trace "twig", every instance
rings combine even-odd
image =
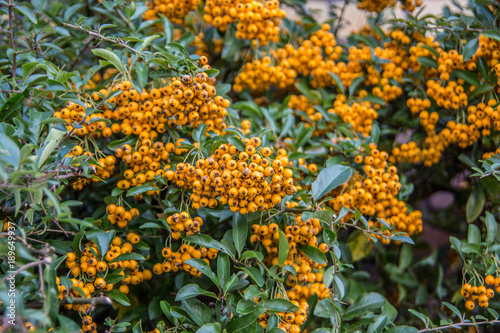
[[[474,326],[478,325],[489,324],[500,323],[500,319],[493,319],[495,320],[477,322],[463,323],[465,322],[456,323],[437,327],[433,328],[428,328],[420,330],[416,333],[426,332],[439,331],[437,330],[449,329],[454,327],[467,326]]]
[[[125,17],[121,11],[117,8],[115,7],[114,9],[115,11],[120,17],[126,23],[130,30],[134,30],[134,27],[131,21]]]
[[[352,227],[361,231],[366,234],[368,234],[377,235],[387,239],[391,239],[392,237],[388,235],[367,229],[362,228],[357,225],[358,224],[341,222],[340,221],[339,225]]]
[[[98,296],[100,297],[82,298],[73,298],[70,302],[66,299],[61,300],[59,301],[59,305],[72,304],[90,304],[97,305],[99,304],[110,305],[113,303],[111,298],[107,296]]]
[[[12,50],[15,50],[14,36],[13,27],[13,9],[14,5],[12,4],[10,0],[8,0],[8,7],[9,27],[9,36]],[[17,67],[16,60],[16,54],[13,55],[12,68],[12,76],[15,80],[16,76],[16,65]]]
[[[333,33],[335,37],[337,37],[337,33],[341,25],[344,14],[346,8],[348,3],[349,3],[349,0],[344,0],[339,17],[338,18],[336,26]]]
[[[58,302],[59,306],[62,306],[68,304],[80,304],[103,305],[112,305],[113,302],[111,298],[107,296],[97,296],[99,297],[83,298],[74,298],[70,301],[66,298],[63,299]],[[36,302],[26,303],[26,307],[27,306],[31,308],[42,308],[43,306],[43,302],[35,301]]]
[[[72,72],[78,63],[83,59],[82,56],[83,52],[88,48],[94,37],[95,36],[89,36],[87,41],[83,47],[82,47],[78,53],[76,58],[77,58],[72,64],[69,70],[69,72]]]
[[[117,44],[121,46],[126,48],[131,51],[138,54],[142,54],[141,53],[130,46],[125,42],[119,38],[115,39],[117,40],[107,37],[106,37],[99,33],[92,31],[86,29],[79,26],[77,26],[64,22],[63,21],[63,25],[65,25],[71,28],[80,30],[85,32],[92,36],[94,36],[106,41]]]

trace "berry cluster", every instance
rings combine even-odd
[[[340,212],[342,207],[352,208],[356,207],[364,216],[372,216],[375,218],[368,221],[369,226],[379,228],[383,225],[379,222],[379,218],[395,226],[397,232],[406,232],[409,236],[422,232],[422,227],[421,212],[417,210],[409,212],[405,202],[398,200],[397,196],[401,187],[396,166],[388,166],[387,160],[389,156],[386,152],[377,150],[375,144],[370,144],[371,151],[364,156],[360,154],[355,157],[355,163],[363,165],[363,174],[357,173],[352,177],[350,181],[334,191],[333,195],[334,199],[330,200],[329,204],[335,211]],[[352,213],[348,213],[342,220],[347,220],[353,217]],[[388,242],[384,237],[381,241]],[[391,232],[386,229],[388,235]]]
[[[114,288],[116,282],[110,283],[107,282],[107,276],[112,270],[123,277],[117,281],[122,283],[118,289],[126,295],[129,291],[129,284],[136,285],[152,277],[151,271],[146,269],[141,271],[137,260],[116,260],[120,255],[134,252],[134,244],[139,243],[140,237],[134,233],[127,233],[127,242],[123,243],[119,237],[114,237],[107,251],[102,256],[94,242],[88,242],[79,257],[74,252],[67,253],[66,266],[74,278],[71,279],[72,287],[80,288],[67,290],[64,284],[58,278],[59,299],[62,299],[70,293],[74,297],[82,297],[80,290],[84,293],[85,297],[89,297],[101,291],[109,291]],[[79,311],[87,311],[91,304],[66,304],[64,308]]]
[[[191,11],[194,11],[201,1],[199,0],[151,0],[145,4],[150,7],[144,12],[143,16],[144,20],[152,20],[159,19],[159,14],[160,14],[168,18],[171,22],[176,24],[183,25],[185,16]]]
[[[489,300],[495,296],[495,290],[500,293],[500,277],[494,277],[491,275],[487,275],[484,280],[484,285],[475,286],[471,286],[469,283],[465,283],[462,287],[460,293],[464,297],[466,301],[465,305],[468,310],[474,310],[476,302],[482,308],[487,308],[489,305]]]
[[[203,207],[215,208],[219,202],[223,205],[228,204],[233,213],[238,211],[242,214],[259,210],[266,211],[279,204],[286,195],[294,195],[296,191],[292,177],[293,173],[291,169],[285,168],[288,164],[287,152],[281,148],[273,161],[270,157],[273,152],[271,147],[261,147],[261,140],[257,137],[242,140],[246,148],[242,150],[231,144],[222,144],[209,158],[197,160],[193,165],[186,163],[177,163],[175,171],[169,169],[165,174],[168,180],[174,183],[181,188],[192,189],[193,191],[190,197],[192,209]]]
[[[378,114],[369,102],[354,103],[350,106],[346,101],[346,96],[339,94],[333,104],[333,109],[329,109],[328,112],[334,113],[340,116],[343,121],[352,125],[353,129],[357,132],[367,136],[370,134],[374,119],[377,119]]]
[[[279,36],[280,28],[278,27],[279,21],[286,16],[285,10],[279,9],[279,0],[267,0],[264,4],[260,1],[252,0],[222,1],[218,0],[207,0],[205,4],[203,18],[206,23],[211,24],[222,31],[226,31],[230,24],[237,23],[235,36],[239,39],[245,39],[252,40],[255,44],[257,41],[262,45],[266,45],[270,42],[278,42],[280,38]]]
[[[82,318],[82,333],[97,333],[97,324],[94,322],[92,317],[88,315],[87,315]]]
[[[153,268],[154,273],[159,275],[165,273],[182,271],[187,272],[194,276],[200,277],[202,274],[199,270],[190,265],[185,262],[191,259],[200,259],[204,261],[209,265],[211,260],[216,259],[218,254],[218,250],[204,247],[196,248],[187,244],[182,244],[178,251],[174,251],[169,247],[162,248],[162,256],[166,259],[161,263],[156,263]]]
[[[203,219],[198,216],[191,218],[188,212],[184,211],[183,212],[174,214],[166,218],[167,223],[170,227],[172,239],[177,240],[181,238],[181,233],[183,233],[187,236],[200,232],[200,229],[203,224]]]
[[[300,333],[300,326],[305,322],[309,308],[309,304],[306,302],[298,302],[290,299],[293,304],[299,308],[295,313],[289,312],[276,312],[276,313],[280,319],[277,327],[286,332],[293,333]],[[258,317],[257,322],[266,330],[270,313],[266,312]],[[280,298],[279,296],[275,298]]]
[[[132,208],[129,210],[122,206],[117,206],[114,204],[110,204],[106,207],[106,211],[108,214],[107,219],[111,224],[115,224],[121,228],[125,228],[130,221],[135,217],[139,216],[139,210],[136,208]]]

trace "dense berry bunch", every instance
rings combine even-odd
[[[489,305],[489,300],[495,296],[495,290],[500,293],[500,277],[494,277],[491,275],[489,275],[484,278],[484,285],[482,284],[478,286],[472,286],[468,283],[465,283],[462,287],[460,292],[466,301],[465,305],[468,310],[474,310],[476,302],[482,308],[487,308]]]
[[[300,333],[300,326],[305,322],[309,308],[309,304],[306,302],[302,302],[300,303],[294,300],[290,299],[293,304],[300,309],[295,312],[276,312],[280,320],[277,327],[287,332],[292,333]],[[268,320],[271,313],[267,312],[258,317],[257,321],[265,330],[268,325]],[[275,298],[281,298],[280,296]]]
[[[58,280],[59,290],[59,299],[62,299],[71,292],[72,297],[90,297],[98,294],[102,291],[109,291],[115,288],[115,284],[120,282],[119,290],[126,295],[129,291],[129,284],[136,285],[152,277],[151,271],[147,270],[141,270],[139,264],[136,260],[119,260],[120,255],[133,252],[135,244],[139,243],[140,237],[134,233],[127,233],[127,242],[123,242],[119,237],[115,237],[110,245],[108,250],[102,256],[96,245],[92,242],[88,242],[79,257],[76,253],[67,253],[66,266],[70,271],[70,273],[74,278],[70,280],[72,287],[79,288],[79,290],[72,288],[69,291],[59,278]],[[66,309],[72,309],[76,311],[87,311],[91,304],[65,304]],[[108,274],[114,271],[121,277],[117,280],[114,278],[113,283],[108,282]],[[86,296],[81,295],[80,289],[84,294]]]
[[[123,178],[117,182],[117,187],[123,190],[142,185],[146,183],[153,187],[158,188],[156,181],[158,177],[163,177],[166,170],[170,169],[170,155],[181,155],[187,153],[187,148],[181,148],[183,139],[178,139],[175,144],[171,142],[164,144],[160,141],[152,141],[149,139],[143,139],[140,144],[135,145],[133,149],[130,145],[126,144],[116,149],[114,153],[119,158],[125,163],[126,167],[123,172]],[[151,189],[143,193],[149,195],[158,195],[160,190]],[[139,194],[133,197],[138,200],[143,199],[143,194]]]
[[[217,92],[214,86],[214,80],[210,79],[206,73],[199,73],[194,77],[188,75],[170,80],[170,84],[161,90],[162,102],[161,106],[169,119],[170,126],[191,124],[195,129],[203,122],[207,127],[207,131],[211,130],[219,134],[223,131],[226,126],[223,120],[227,113],[226,108],[230,106],[230,101],[220,96],[216,96]]]
[[[396,166],[388,166],[387,160],[389,156],[386,152],[377,150],[375,145],[371,144],[371,150],[369,154],[364,155],[360,154],[355,157],[355,163],[362,164],[363,173],[357,173],[352,177],[350,182],[345,184],[342,189],[336,189],[333,194],[334,199],[330,200],[329,204],[335,211],[339,212],[343,207],[352,208],[356,207],[363,215],[373,218],[368,221],[369,226],[381,228],[381,219],[395,226],[397,232],[406,232],[409,236],[422,232],[422,227],[421,212],[417,210],[409,212],[405,202],[398,200],[397,196],[401,187]],[[343,220],[346,220],[352,217],[349,212]],[[381,241],[387,241],[385,238]]]
[[[334,113],[340,116],[344,122],[351,124],[353,128],[356,132],[360,133],[366,136],[370,134],[374,119],[377,119],[378,115],[374,108],[372,108],[370,103],[366,102],[354,103],[350,106],[346,101],[346,97],[339,94],[333,104],[333,108],[328,110],[328,112]]]
[[[291,95],[289,100],[288,107],[295,111],[294,114],[298,116],[305,125],[307,127],[315,127],[314,135],[323,135],[329,131],[333,130],[336,124],[333,122],[322,121],[323,117],[322,113],[316,110],[313,104],[306,96],[302,95]],[[333,108],[328,111],[333,113]]]
[[[103,136],[108,138],[113,134],[120,133],[127,136],[132,134],[137,135],[142,139],[156,140],[158,134],[166,131],[165,125],[172,127],[179,126],[191,126],[196,128],[202,123],[207,124],[207,131],[212,130],[219,134],[226,126],[223,120],[227,113],[226,109],[229,105],[229,101],[220,96],[216,96],[217,92],[214,86],[214,79],[208,77],[206,73],[200,72],[193,76],[185,75],[181,78],[172,78],[165,86],[140,93],[132,87],[129,80],[115,85],[108,90],[104,89],[92,94],[92,100],[98,102],[113,92],[113,97],[107,99],[107,103],[101,103],[101,113],[94,113],[89,116],[85,117],[85,107],[91,107],[90,103],[81,105],[69,101],[64,109],[55,113],[55,117],[61,118],[68,121],[67,130],[81,136],[91,133],[93,137]],[[109,128],[104,119],[115,121]]]
[[[385,9],[385,8],[394,6],[395,4],[395,0],[362,0],[358,1],[357,6],[359,9],[364,10],[371,12],[375,12],[379,13]]]
[[[106,211],[108,214],[107,218],[110,223],[116,225],[121,228],[125,228],[130,221],[135,217],[139,216],[139,210],[136,208],[132,208],[129,210],[122,206],[116,206],[115,204],[111,204],[106,207]]]
[[[82,333],[97,333],[97,324],[94,322],[92,317],[88,315],[87,315],[82,318]]]
[[[291,90],[293,87],[298,73],[286,63],[282,63],[275,65],[271,65],[271,57],[265,57],[260,60],[258,59],[244,64],[241,71],[235,79],[235,82],[233,88],[236,92],[240,92],[247,88],[254,92],[258,92],[261,93],[270,90],[272,86],[276,87],[283,91]]]
[[[303,220],[302,214],[299,214],[290,225],[285,225],[282,230],[279,225],[275,223],[266,224],[261,225],[257,224],[252,225],[251,230],[252,234],[250,238],[251,243],[256,245],[259,244],[265,249],[267,254],[263,262],[268,266],[272,266],[278,264],[278,244],[281,232],[287,238],[289,247],[288,256],[282,265],[288,265],[294,267],[297,276],[288,273],[286,285],[292,288],[286,292],[288,299],[300,309],[294,313],[277,313],[283,322],[281,328],[288,332],[300,332],[300,327],[307,318],[307,299],[314,294],[317,294],[320,300],[329,296],[329,289],[322,283],[323,277],[322,269],[325,265],[314,262],[302,253],[300,246],[310,246],[318,248],[323,252],[328,252],[328,245],[324,243],[319,244],[317,237],[322,230],[319,220],[314,218]],[[267,325],[268,314],[264,314],[259,317],[258,321],[265,329]],[[295,205],[287,205],[287,207],[291,207]]]
[[[386,8],[395,6],[396,2],[395,0],[359,0],[357,6],[359,9],[364,10],[371,12],[380,13]],[[414,11],[418,7],[422,6],[422,0],[401,0],[401,9],[410,12]]]
[[[288,162],[287,154],[285,150],[280,149],[275,159],[269,158],[274,151],[269,147],[261,147],[261,140],[255,136],[254,138],[242,140],[245,145],[244,151],[231,144],[222,144],[209,158],[197,160],[193,165],[189,163],[178,163],[174,169],[166,172],[167,179],[182,188],[192,189],[191,200],[191,205],[194,210],[203,207],[215,208],[217,204],[228,205],[233,212],[238,211],[242,214],[259,210],[266,211],[279,204],[286,195],[292,195],[296,193],[292,177],[293,172],[287,168]]]
[[[174,214],[165,218],[169,226],[170,226],[171,236],[174,240],[180,239],[182,233],[187,236],[200,232],[200,229],[203,224],[203,219],[198,216],[191,218],[188,212],[184,211],[183,212]]]
[[[222,31],[226,31],[230,24],[237,23],[237,30],[235,36],[239,39],[249,39],[256,43],[257,41],[262,45],[266,45],[270,42],[278,42],[280,29],[278,28],[279,20],[284,18],[286,14],[284,10],[279,9],[279,0],[269,0],[264,3],[254,0],[221,1],[219,0],[208,0],[205,5],[203,18],[206,23],[211,24]]]
[[[163,262],[154,264],[153,270],[155,274],[161,274],[171,272],[169,271],[176,272],[182,271],[187,272],[194,276],[200,277],[203,274],[197,269],[185,262],[191,259],[200,259],[204,261],[208,264],[210,264],[210,260],[216,259],[218,254],[218,250],[204,247],[196,248],[187,244],[182,244],[177,251],[173,251],[169,246],[162,249],[162,256],[165,258]]]
[[[418,147],[417,143],[412,141],[407,144],[403,144],[399,147],[393,148],[392,154],[390,162],[398,162],[423,163],[427,166],[438,163],[446,147],[456,143],[459,148],[466,148],[471,146],[485,136],[490,136],[493,130],[497,131],[500,130],[500,112],[494,109],[496,102],[494,98],[485,103],[480,103],[477,105],[470,105],[467,109],[467,117],[462,124],[451,120],[447,122],[446,127],[437,134],[435,130],[440,115],[435,111],[430,114],[426,111],[421,111],[419,115],[422,125],[427,133],[427,137],[425,138],[423,148]]]
[[[153,20],[158,19],[160,14],[168,18],[172,22],[176,24],[183,25],[185,16],[191,11],[194,11],[201,1],[199,0],[152,0],[146,3],[150,8],[144,12],[143,17],[146,20]]]

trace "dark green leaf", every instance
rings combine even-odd
[[[315,201],[318,201],[320,199],[332,190],[345,183],[349,180],[352,174],[352,168],[347,166],[339,165],[335,165],[330,167],[329,167],[322,170],[312,185],[312,193]]]

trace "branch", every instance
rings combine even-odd
[[[437,330],[447,329],[455,327],[466,326],[475,326],[479,325],[488,324],[500,323],[500,319],[495,319],[493,320],[488,321],[474,322],[466,323],[462,322],[446,325],[433,328],[428,328],[420,330],[416,333],[426,332],[439,331]]]
[[[62,306],[68,304],[80,304],[103,305],[112,305],[113,302],[111,298],[107,296],[98,296],[100,297],[82,298],[78,298],[72,297],[71,301],[66,298],[63,299],[58,302],[59,306]],[[27,306],[31,308],[42,308],[44,304],[45,303],[38,301],[34,301],[36,302],[26,303]]]
[[[97,32],[91,31],[79,26],[77,26],[67,23],[63,22],[63,25],[65,25],[71,28],[83,31],[87,33],[92,36],[94,36],[106,41],[117,44],[121,46],[126,48],[134,53],[141,54],[141,53],[130,46],[125,42],[119,38],[115,39],[103,36],[103,35]]]
[[[337,33],[342,23],[343,18],[344,14],[346,8],[348,3],[349,3],[349,0],[344,0],[339,17],[338,18],[336,26],[333,33],[336,39],[337,37]]]
[[[8,0],[8,8],[9,26],[8,24],[9,30],[9,36],[12,50],[15,50],[14,36],[13,27],[13,9],[14,5],[12,4],[10,0]],[[16,76],[16,54],[13,55],[12,68],[12,76],[15,80]]]
[[[100,304],[107,305],[112,305],[112,302],[113,303],[111,298],[107,296],[98,296],[100,297],[82,298],[74,298],[70,301],[65,298],[65,299],[59,301],[59,305],[72,304],[91,304],[96,305]]]

